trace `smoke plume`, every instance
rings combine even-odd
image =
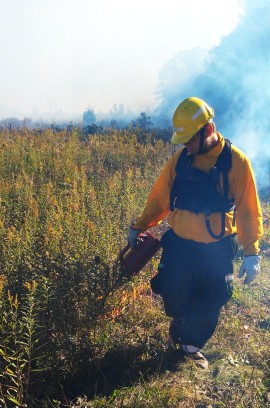
[[[254,168],[258,187],[269,195],[270,187],[270,144],[269,140],[270,126],[269,108],[270,104],[270,6],[268,0],[245,0],[244,5],[244,13],[236,29],[229,35],[223,38],[218,46],[209,51],[197,49],[179,53],[165,65],[160,74],[160,80],[157,92],[160,102],[156,114],[165,114],[171,117],[178,104],[188,96],[198,96],[210,104],[215,110],[215,120],[218,130],[246,153],[251,160]]]

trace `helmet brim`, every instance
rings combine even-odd
[[[194,131],[194,133],[190,134],[181,135],[177,132],[174,133],[171,139],[171,143],[174,144],[181,144],[186,143],[198,132]]]

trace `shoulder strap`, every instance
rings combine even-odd
[[[187,155],[188,151],[186,147],[185,147],[179,156],[175,168],[176,174],[178,174],[185,170],[186,168],[190,167],[194,159],[194,155]]]
[[[230,170],[232,163],[231,144],[230,140],[226,139],[225,138],[225,143],[223,148],[219,156],[215,165],[221,172],[227,172]],[[194,159],[194,155],[187,155],[188,151],[185,147],[179,156],[175,169],[177,174],[181,172],[183,170],[191,166],[192,163]]]
[[[231,143],[228,139],[225,139],[225,143],[223,148],[219,156],[215,165],[221,172],[227,172],[230,170],[232,163]]]
[[[225,219],[226,207],[229,206],[229,186],[228,171],[231,169],[232,163],[231,142],[227,139],[225,139],[225,144],[222,151],[219,156],[215,166],[223,175],[224,190],[223,194],[224,204],[224,209],[221,213],[221,230],[219,234],[215,234],[212,229],[210,224],[210,220],[209,218],[210,214],[206,214],[205,219],[207,229],[210,236],[215,239],[218,240],[223,238],[225,233]]]

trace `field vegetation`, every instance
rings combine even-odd
[[[140,213],[153,182],[172,152],[170,144],[135,129],[129,130],[108,130],[105,134],[87,136],[79,130],[1,130],[0,136],[0,406],[5,408],[14,407],[96,407],[161,407],[250,407],[254,408],[270,406],[270,320],[269,315],[270,301],[269,216],[270,208],[269,197],[262,196],[265,232],[262,242],[262,272],[254,284],[245,287],[236,279],[236,286],[232,301],[223,309],[218,329],[203,351],[210,361],[210,369],[206,371],[197,370],[189,363],[181,360],[168,338],[169,319],[165,316],[160,298],[152,294],[148,281],[157,269],[159,254],[151,260],[141,273],[131,279],[124,274],[119,265],[119,252],[126,244],[127,229],[133,219]],[[161,235],[165,224],[154,231]],[[237,270],[241,261],[240,250]]]

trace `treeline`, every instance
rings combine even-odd
[[[75,130],[79,131],[84,135],[105,134],[111,131],[122,130],[135,132],[142,140],[142,133],[151,133],[153,138],[157,138],[168,141],[172,134],[172,128],[171,121],[166,117],[155,116],[151,117],[146,112],[142,112],[136,117],[130,117],[130,115],[114,117],[110,115],[104,115],[98,120],[96,115],[93,109],[87,109],[82,116],[82,120],[72,121],[42,121],[44,120],[35,121],[30,118],[19,119],[15,117],[7,118],[0,120],[0,130],[7,130],[11,131],[16,130],[39,130],[52,129],[53,131],[60,132],[64,130],[71,132]]]

